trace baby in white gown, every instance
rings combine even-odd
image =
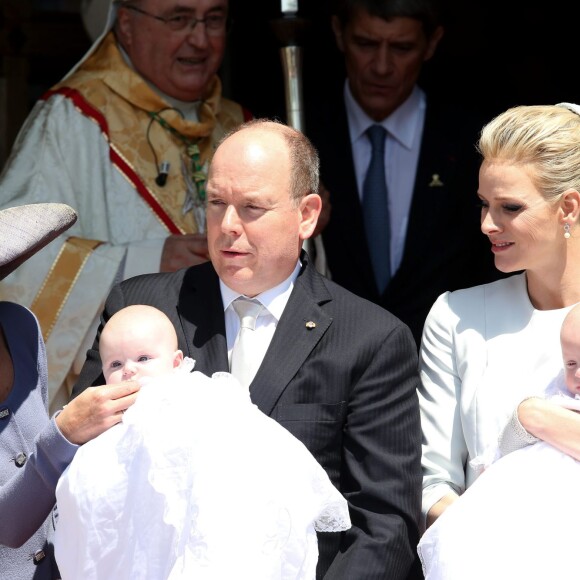
[[[278,580],[314,579],[318,555],[316,531],[338,532],[350,528],[347,503],[306,447],[283,427],[253,406],[248,393],[230,373],[215,373],[211,378],[192,370],[194,363],[179,352],[172,323],[159,311],[147,306],[130,306],[112,317],[101,334],[100,347],[106,383],[135,379],[143,385],[135,404],[127,410],[121,423],[81,448],[59,482],[56,493],[59,516],[55,534],[55,554],[63,580],[156,580],[190,578],[205,580],[243,579]]]
[[[426,580],[511,580],[515,578],[530,580],[577,580],[580,576],[578,569],[578,522],[580,518],[580,503],[575,501],[575,495],[580,486],[580,462],[542,440],[502,457],[497,447],[474,461],[484,465],[485,469],[475,482],[426,530],[419,543],[418,550]],[[546,388],[545,397],[562,406],[580,412],[580,306],[575,306],[568,314],[563,323],[560,336],[565,369]],[[485,466],[488,457],[497,459],[490,465]]]

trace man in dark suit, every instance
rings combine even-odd
[[[332,26],[338,47],[343,53],[347,79],[341,78],[339,85],[309,98],[306,108],[306,132],[319,152],[321,163],[321,181],[329,191],[332,210],[330,221],[322,233],[330,275],[335,282],[389,310],[409,325],[419,346],[424,321],[431,306],[442,292],[490,281],[498,277],[489,245],[480,230],[476,193],[479,161],[475,147],[478,132],[483,124],[477,115],[466,115],[430,100],[417,83],[425,62],[432,58],[443,35],[439,12],[435,0],[336,0],[333,7]],[[388,203],[387,208],[369,210],[376,217],[379,212],[386,223],[381,229],[388,232],[386,240],[368,230],[364,215],[365,181],[371,170],[372,146],[366,130],[375,124],[384,129],[383,173],[381,177]],[[376,281],[372,252],[377,261],[388,269],[387,277]]]
[[[301,249],[303,241],[313,234],[322,203],[318,192],[318,156],[303,134],[275,121],[254,121],[233,132],[219,145],[211,164],[207,190],[207,228],[211,262],[176,272],[138,276],[115,286],[108,298],[101,322],[126,305],[137,303],[150,304],[164,311],[171,319],[179,335],[179,348],[196,362],[195,369],[207,374],[227,370],[240,322],[231,304],[241,296],[256,298],[264,307],[256,323],[255,360],[257,370],[250,384],[251,400],[267,415],[275,419],[305,444],[349,503],[352,528],[342,533],[320,533],[317,578],[353,580],[405,579],[413,562],[418,538],[421,486],[421,432],[416,388],[419,382],[415,344],[408,327],[387,311],[347,291],[318,273]],[[72,396],[90,385],[103,385],[97,335]]]

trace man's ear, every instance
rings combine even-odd
[[[428,41],[428,45],[424,60],[427,61],[431,59],[435,53],[436,49],[444,34],[444,30],[442,26],[438,26],[434,31]]]
[[[116,37],[123,48],[127,51],[132,44],[132,34],[131,17],[128,10],[122,5],[120,5],[117,13],[115,26],[114,28]]]
[[[313,234],[317,224],[318,218],[322,209],[322,198],[317,193],[305,195],[302,199],[300,203],[301,220],[299,230],[300,239],[303,240],[310,238]]]
[[[341,52],[344,52],[344,48],[343,31],[342,26],[339,19],[336,15],[333,15],[331,19],[331,24],[337,46]]]

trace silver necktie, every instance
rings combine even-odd
[[[257,366],[256,355],[252,352],[251,343],[251,336],[255,329],[257,318],[264,307],[259,302],[242,297],[234,301],[232,305],[240,319],[240,328],[234,344],[231,359],[231,374],[235,376],[243,386],[249,387],[257,371]]]

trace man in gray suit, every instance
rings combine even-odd
[[[102,323],[124,306],[137,303],[150,304],[166,312],[175,326],[183,353],[196,360],[195,369],[209,375],[218,371],[229,371],[231,355],[240,323],[232,303],[241,296],[257,299],[264,306],[256,322],[252,363],[256,371],[249,387],[252,400],[262,412],[278,421],[307,446],[348,501],[352,526],[347,532],[319,534],[318,578],[353,580],[405,579],[413,563],[418,536],[421,487],[421,432],[416,388],[419,382],[416,349],[410,329],[386,310],[347,291],[318,273],[302,249],[302,242],[313,234],[322,205],[318,192],[318,156],[304,134],[274,121],[258,120],[245,124],[225,138],[217,149],[211,165],[207,190],[207,231],[211,262],[175,272],[138,276],[115,286],[109,295],[102,318]],[[97,337],[72,396],[90,385],[103,385]]]

